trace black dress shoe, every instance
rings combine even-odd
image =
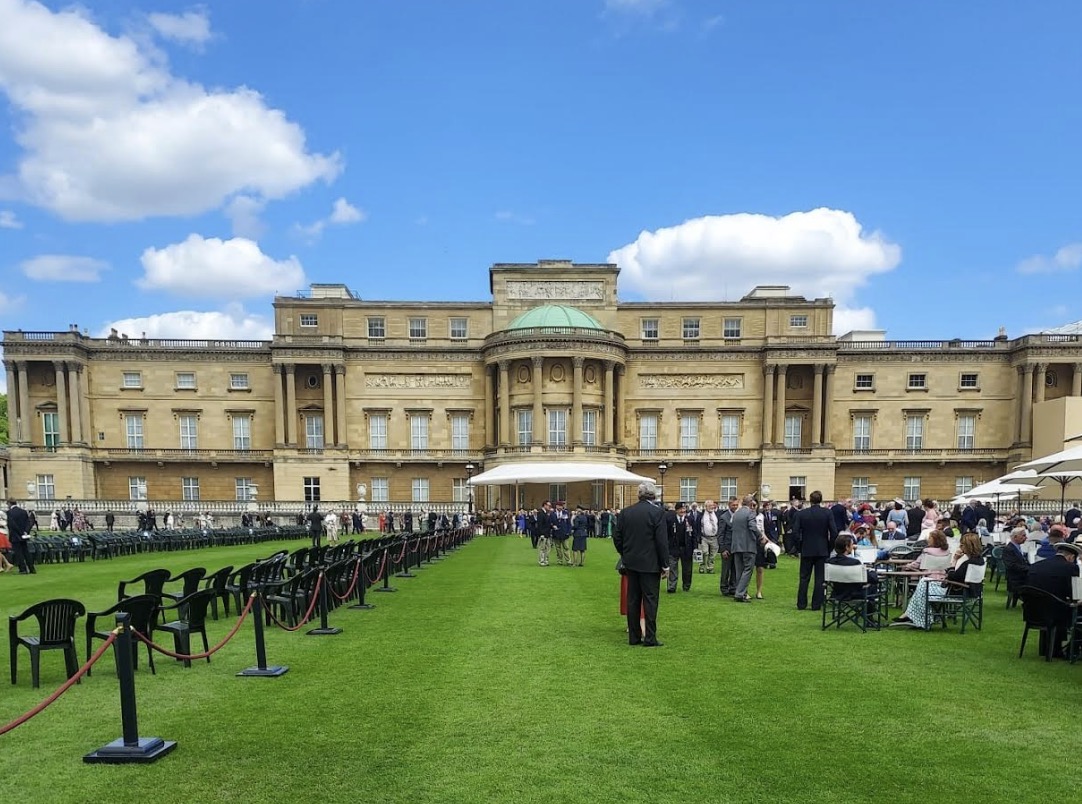
[[[663,647],[664,645],[663,643],[655,641],[656,642],[643,642],[641,646],[649,648],[654,647]]]
[[[643,644],[641,640],[637,641],[629,641],[629,645],[632,646],[639,646]]]
[[[744,596],[734,596],[734,602],[741,603],[745,603],[750,602],[748,598]]]

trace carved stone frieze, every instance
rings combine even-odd
[[[441,388],[471,388],[472,376],[465,374],[365,374],[365,387],[375,389],[418,389]]]
[[[584,280],[574,281],[531,281],[513,280],[506,283],[507,298],[511,300],[566,301],[604,301],[604,283],[600,281],[588,281]]]
[[[980,362],[1010,363],[1010,358],[1009,354],[951,353],[942,354],[924,353],[915,354],[883,353],[873,353],[845,354],[839,353],[837,362],[859,366],[864,364],[877,363],[912,364],[919,363],[949,363],[966,364]]]
[[[679,375],[643,374],[638,377],[640,389],[744,389],[744,374],[701,374]]]
[[[523,343],[507,343],[486,348],[485,353],[486,357],[491,358],[510,353],[520,353],[526,350],[533,352],[540,350],[566,354],[572,349],[595,355],[611,355],[623,358],[626,353],[626,349],[614,345],[570,339],[566,341],[531,341],[527,344]],[[477,359],[474,355],[470,359]]]

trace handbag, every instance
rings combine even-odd
[[[616,563],[615,568],[618,573],[622,575],[626,575],[626,569],[623,560],[622,556],[618,558]]]

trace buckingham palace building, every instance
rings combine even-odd
[[[252,504],[293,511],[306,501],[348,506],[364,495],[370,505],[393,507],[462,504],[507,508],[555,497],[591,507],[623,504],[633,490],[613,481],[491,486],[469,492],[468,478],[497,467],[557,462],[593,463],[659,479],[667,500],[723,499],[752,491],[779,501],[820,489],[831,499],[951,498],[1023,461],[1059,449],[1082,429],[1082,337],[1077,328],[989,340],[891,341],[878,331],[832,335],[833,301],[794,296],[786,286],[759,286],[732,302],[628,302],[617,299],[618,265],[545,260],[536,263],[492,265],[489,301],[368,301],[342,285],[324,284],[274,300],[274,335],[270,341],[150,339],[119,333],[93,339],[75,328],[59,332],[5,331],[3,341],[10,419],[8,490],[45,508],[67,501],[130,511],[137,503],[183,510],[224,510]]]

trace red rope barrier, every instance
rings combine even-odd
[[[153,642],[139,631],[132,629],[132,633],[140,640],[159,653],[178,660],[196,660],[208,658],[221,649],[235,636],[249,613],[255,598],[254,592],[249,598],[244,610],[240,613],[238,621],[233,628],[221,642],[203,653],[195,654],[179,654],[160,646]]]
[[[337,600],[342,601],[348,600],[356,587],[360,572],[361,559],[357,559],[354,575],[348,590],[344,594],[340,596],[334,591],[333,586],[328,586],[329,591]]]
[[[408,541],[403,539],[402,550],[399,555],[395,560],[395,564],[401,562],[405,555],[408,547]]]
[[[411,554],[417,553],[420,549],[422,539],[419,538],[415,540],[415,546],[410,551]]]
[[[275,617],[271,608],[267,603],[265,599],[261,597],[265,610],[273,622],[279,627],[288,632],[295,632],[307,624],[313,613],[319,598],[319,593],[324,576],[322,571],[317,578],[317,581],[312,593],[310,605],[307,611],[296,626],[286,626]]]
[[[33,708],[19,717],[0,728],[0,736],[23,724],[41,712],[54,702],[64,693],[80,680],[83,675],[98,661],[117,638],[117,634],[114,630],[108,637],[102,645],[72,677],[65,682],[53,693]]]
[[[375,578],[370,578],[367,573],[363,569],[366,581],[370,586],[374,585],[382,579],[384,571],[386,568],[388,553],[387,549],[384,548],[380,570]]]

